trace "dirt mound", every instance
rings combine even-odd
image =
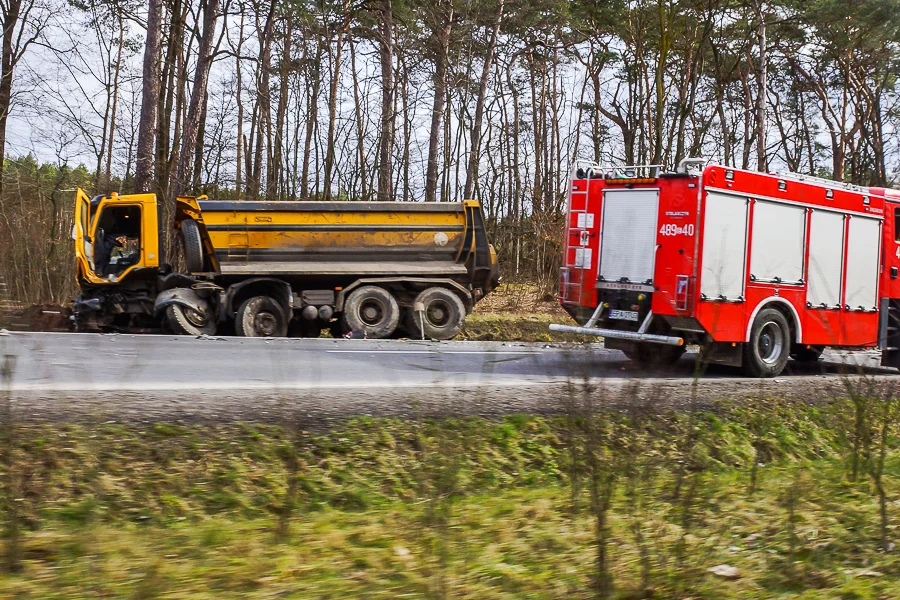
[[[72,329],[70,317],[72,313],[71,308],[52,304],[37,304],[18,310],[11,311],[9,315],[4,319],[7,323],[9,328],[13,330],[42,331],[49,331],[53,332],[68,331]]]

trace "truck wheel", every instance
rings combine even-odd
[[[751,328],[750,339],[744,346],[743,353],[743,369],[746,374],[756,377],[773,377],[779,375],[785,367],[789,356],[791,344],[789,326],[783,314],[778,310],[769,308],[761,310],[757,316]]]
[[[824,350],[824,346],[809,346],[801,345],[794,348],[790,355],[795,361],[803,363],[817,363]]]
[[[194,336],[207,335],[214,335],[216,332],[216,324],[213,319],[205,318],[199,313],[192,309],[176,304],[172,304],[166,308],[166,319],[173,332],[180,335],[190,335]]]
[[[267,296],[255,296],[245,301],[238,310],[235,321],[236,335],[247,337],[284,337],[287,333],[288,324],[282,308],[275,300]]]
[[[204,272],[204,255],[201,235],[199,229],[197,222],[193,219],[187,219],[181,222],[181,228],[184,251],[184,257],[186,270],[190,273]]]
[[[686,350],[683,346],[678,346],[664,345],[652,343],[636,343],[629,348],[623,351],[629,359],[641,368],[665,367],[670,366],[683,356]]]
[[[419,303],[424,304],[424,311],[421,316],[412,309],[408,311],[404,324],[412,338],[418,339],[422,337],[422,323],[424,327],[425,337],[430,339],[445,340],[451,339],[459,333],[466,315],[465,306],[457,294],[445,288],[437,287],[431,287],[421,292],[414,300],[414,304]]]
[[[343,329],[348,332],[356,330],[364,331],[367,338],[376,339],[387,338],[395,331],[399,323],[400,313],[398,303],[391,293],[379,286],[364,286],[352,291],[345,302],[341,319]]]

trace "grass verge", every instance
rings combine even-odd
[[[496,422],[478,419],[414,420],[357,419],[327,433],[309,434],[298,422],[281,427],[243,426],[16,426],[10,471],[4,472],[4,510],[16,512],[20,526],[21,571],[0,575],[0,597],[218,598],[245,597],[341,598],[346,597],[593,598],[597,576],[598,512],[591,498],[600,473],[612,494],[603,537],[608,546],[613,598],[892,598],[900,596],[900,565],[892,548],[881,548],[879,505],[864,468],[852,479],[850,466],[879,456],[878,439],[860,425],[859,402],[840,401],[814,406],[769,400],[750,406],[720,406],[715,412],[658,414],[644,408],[626,415],[605,413],[578,391],[560,418],[512,416]],[[900,470],[893,432],[887,439],[883,482],[891,492]],[[888,504],[889,538],[897,536],[894,501]],[[879,411],[872,409],[862,419],[877,432]]]

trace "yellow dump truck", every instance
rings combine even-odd
[[[177,198],[174,225],[180,238],[185,273],[173,271],[164,258],[159,206],[155,194],[110,195],[91,198],[77,190],[73,233],[80,293],[72,309],[79,330],[130,331],[167,331],[191,335],[234,334],[242,336],[317,336],[327,327],[335,335],[351,333],[357,337],[386,338],[398,335],[444,339],[454,338],[472,307],[498,284],[499,276],[496,255],[487,238],[481,208],[475,200],[460,203],[211,201],[203,197]]]

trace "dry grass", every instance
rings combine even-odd
[[[339,598],[352,597],[591,598],[596,550],[593,525],[583,485],[573,496],[571,476],[583,471],[586,446],[584,414],[570,418],[546,419],[521,416],[495,421],[456,419],[438,422],[360,419],[323,434],[261,426],[17,426],[14,460],[21,495],[16,502],[23,525],[23,572],[0,576],[0,598],[151,597],[204,598],[250,597]],[[750,407],[728,407],[690,419],[678,414],[604,415],[604,446],[618,477],[609,518],[614,598],[892,598],[900,596],[900,560],[879,547],[877,504],[867,481],[849,482],[846,476],[853,407],[843,401],[824,406],[770,402]],[[286,466],[291,446],[299,463],[289,529],[279,534],[291,470]],[[892,438],[884,475],[892,494],[900,471],[896,439]],[[758,459],[755,447],[766,448],[755,491],[750,493],[751,462]],[[767,431],[753,431],[754,416],[764,409],[772,416]],[[683,472],[686,427],[694,430],[688,473]],[[707,570],[723,563],[738,569],[735,578],[720,577]],[[686,476],[681,498],[672,495],[676,478]],[[641,570],[648,566],[648,586],[641,586]],[[580,498],[581,511],[573,510],[572,498]]]

